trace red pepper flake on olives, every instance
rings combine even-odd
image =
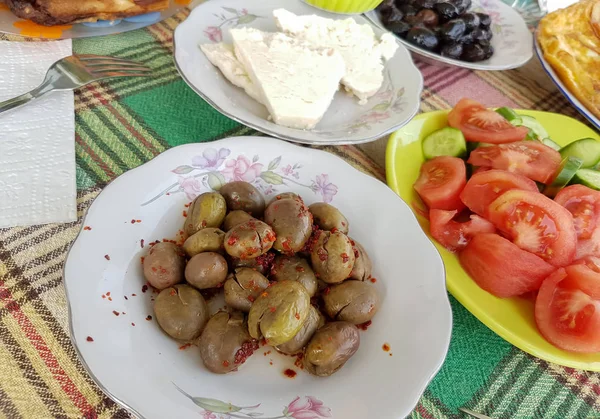
[[[191,343],[187,343],[179,347],[179,350],[185,350],[191,346]]]
[[[287,369],[284,371],[284,375],[289,378],[295,378],[297,374],[296,371],[295,371],[291,369]]]
[[[371,320],[368,321],[362,324],[356,326],[361,330],[366,331],[367,331],[368,327],[371,326],[372,322]]]

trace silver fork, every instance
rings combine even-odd
[[[152,70],[146,66],[137,62],[108,56],[90,55],[73,55],[62,59],[54,63],[47,72],[44,80],[39,86],[27,93],[0,103],[0,113],[22,106],[53,91],[72,90],[102,79],[114,77],[137,77],[150,75]]]

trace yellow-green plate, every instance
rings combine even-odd
[[[523,351],[550,362],[565,366],[592,371],[600,371],[600,354],[580,354],[563,351],[553,346],[543,338],[536,328],[533,301],[523,298],[500,299],[481,289],[461,267],[457,257],[446,250],[432,239],[439,251],[445,264],[448,289],[454,297],[482,322],[500,336]],[[403,128],[391,136],[387,147],[386,160],[387,183],[406,202],[412,206],[420,202],[412,186],[418,176],[420,167],[424,160],[421,149],[421,140],[434,131],[447,126],[447,111],[437,111],[419,115]],[[600,136],[594,131],[580,122],[566,116],[547,112],[518,110],[517,113],[535,117],[547,131],[553,140],[563,146],[580,138],[591,137],[600,141]],[[417,214],[421,225],[428,234],[428,221]]]

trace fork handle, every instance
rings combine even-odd
[[[45,88],[44,84],[34,89],[29,92],[23,94],[14,98],[9,99],[0,103],[0,114],[24,105],[42,96],[52,90]]]

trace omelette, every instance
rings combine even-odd
[[[583,0],[571,6],[551,13],[540,21],[537,32],[537,39],[545,59],[555,71],[563,83],[580,102],[597,117],[600,118],[600,0]]]
[[[14,14],[20,18],[27,19],[39,24],[48,26],[102,20],[112,20],[163,10],[169,6],[169,0],[3,0]]]

